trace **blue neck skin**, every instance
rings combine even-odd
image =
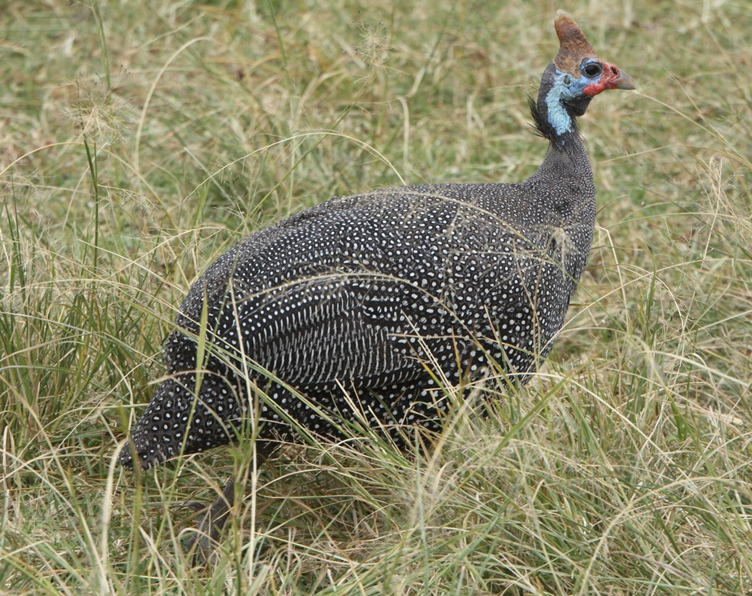
[[[553,78],[553,83],[545,98],[548,121],[558,135],[562,136],[574,130],[574,122],[563,102],[584,96],[583,89],[594,81],[586,80],[585,77],[575,78],[569,74],[560,72],[557,68]]]

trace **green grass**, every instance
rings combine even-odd
[[[288,448],[256,477],[225,538],[220,563],[210,572],[190,565],[178,546],[195,520],[180,504],[195,498],[211,501],[236,465],[249,457],[247,445],[190,458],[136,478],[114,464],[115,451],[162,373],[160,347],[189,284],[213,259],[247,234],[328,198],[402,183],[518,181],[534,172],[546,149],[528,125],[525,100],[557,48],[552,22],[557,5],[548,1],[358,3],[334,0],[235,2],[26,2],[7,0],[0,12],[0,431],[0,592],[14,594],[562,594],[752,594],[752,221],[752,5],[744,1],[576,2],[567,5],[601,56],[627,70],[643,86],[639,93],[609,93],[596,99],[581,122],[596,175],[599,211],[594,250],[566,326],[548,362],[530,385],[516,394],[499,390],[486,418],[461,409],[432,451],[407,457],[367,437],[357,443]]]

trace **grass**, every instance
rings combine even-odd
[[[517,393],[498,392],[487,417],[457,412],[433,451],[407,457],[367,437],[350,444],[291,447],[248,483],[252,488],[227,532],[220,563],[210,572],[190,565],[178,547],[192,523],[186,500],[212,500],[235,466],[249,457],[247,445],[192,457],[136,478],[118,468],[112,457],[161,373],[160,347],[189,284],[212,260],[244,236],[325,199],[401,183],[520,180],[535,171],[546,145],[531,134],[525,99],[556,50],[552,2],[276,2],[30,3],[8,0],[0,17],[0,282],[0,483],[0,591],[11,594],[609,594],[752,594],[752,77],[752,7],[745,2],[595,1],[568,4],[601,56],[630,72],[643,86],[639,93],[610,93],[596,99],[582,122],[600,196],[595,246],[568,322],[548,362],[530,385]]]

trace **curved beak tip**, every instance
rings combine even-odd
[[[636,82],[630,75],[623,71],[620,71],[616,79],[613,80],[610,85],[611,88],[625,90],[635,90],[639,87]]]

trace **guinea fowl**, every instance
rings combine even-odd
[[[257,416],[256,454],[265,457],[278,441],[295,439],[301,431],[334,440],[354,426],[366,424],[399,440],[405,425],[437,429],[448,406],[445,386],[482,380],[491,369],[504,370],[509,379],[523,384],[551,349],[590,252],[596,211],[592,171],[576,123],[593,97],[608,89],[634,89],[633,80],[615,66],[598,59],[580,28],[566,12],[558,11],[554,22],[561,49],[543,73],[537,100],[529,102],[538,133],[550,142],[544,162],[531,178],[516,184],[448,184],[399,187],[332,199],[252,235],[216,260],[190,289],[164,348],[168,377],[161,383],[120,454],[120,463],[131,467],[135,456],[143,470],[181,454],[196,453],[234,441],[243,422]],[[231,479],[201,527],[215,537],[235,496]]]

